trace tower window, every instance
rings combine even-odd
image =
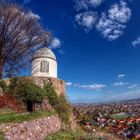
[[[41,72],[48,73],[49,71],[49,62],[47,61],[41,61],[40,73]]]

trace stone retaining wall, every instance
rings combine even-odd
[[[53,108],[49,103],[48,99],[46,99],[48,98],[44,99],[42,103],[35,103],[33,108],[35,112],[36,111],[42,110],[45,111],[53,111],[54,109]]]
[[[42,87],[49,82],[51,82],[53,87],[54,87],[54,89],[56,92],[58,96],[62,94],[65,95],[66,93],[65,88],[66,84],[65,86],[65,81],[61,80],[57,78],[49,77],[43,77],[29,76],[30,77],[26,77],[27,78],[27,79],[31,79],[37,86]],[[10,83],[10,78],[9,78],[5,80],[6,84],[9,85]],[[25,78],[24,76],[19,78]]]
[[[0,126],[0,131],[4,133],[6,139],[9,140],[44,140],[47,135],[51,133],[54,133],[60,130],[61,128],[61,121],[58,116],[59,115],[55,115],[46,118],[34,120],[27,122],[18,123],[2,124]]]
[[[65,82],[62,80],[56,78],[50,77],[41,77],[29,76],[31,77],[26,77],[32,80],[35,84],[41,87],[43,87],[45,83],[46,84],[49,82],[51,82],[53,87],[54,87],[54,89],[56,92],[58,96],[62,94],[65,95],[66,94],[65,87]]]

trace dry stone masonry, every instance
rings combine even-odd
[[[61,94],[65,95],[66,94],[65,87],[65,82],[64,81],[57,78],[49,77],[36,77],[32,76],[30,77],[26,77],[32,80],[35,84],[41,87],[43,87],[45,83],[46,84],[49,82],[51,82],[53,87],[54,87],[55,90],[58,96]]]
[[[27,122],[18,123],[2,124],[0,126],[0,132],[1,130],[4,134],[6,139],[9,140],[44,140],[47,135],[51,133],[54,133],[60,130],[61,128],[61,121],[58,116],[59,115],[54,115],[46,118],[34,120]]]

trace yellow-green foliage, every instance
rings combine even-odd
[[[51,83],[48,83],[48,84],[44,86],[44,90],[45,94],[47,97],[49,101],[49,102],[54,108],[59,115],[61,119],[64,123],[69,123],[72,111],[70,104],[68,103],[66,97],[63,95],[57,96],[57,94],[54,89]]]
[[[8,87],[4,81],[2,80],[0,80],[0,89],[1,87],[3,91],[6,92],[8,91]]]
[[[0,134],[0,140],[6,140],[3,133],[1,131]]]
[[[69,123],[71,115],[72,115],[72,109],[70,105],[67,101],[66,97],[64,95],[60,95],[58,98],[58,103],[55,107],[56,110],[60,117],[64,123]]]
[[[46,95],[48,99],[50,104],[53,106],[56,106],[58,103],[58,98],[57,94],[52,86],[52,83],[49,83],[45,85],[44,86],[43,90],[44,88],[45,97]]]
[[[16,98],[25,102],[29,101],[34,102],[42,102],[44,98],[44,93],[43,89],[42,89],[34,84],[31,80],[25,78],[21,78],[23,79],[18,80],[15,85],[16,86],[12,88],[12,89],[14,93],[14,95]]]

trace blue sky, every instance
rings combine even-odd
[[[58,72],[59,78],[65,80],[67,85],[66,92],[67,90],[67,96],[70,102],[76,103],[80,103],[87,102],[85,103],[112,101],[128,99],[139,98],[140,96],[140,27],[139,29],[140,21],[140,7],[139,9],[140,1],[138,0],[70,0],[26,0],[22,1],[25,6],[31,9],[34,14],[36,14],[44,27],[44,28],[48,29],[53,33],[54,39],[51,46],[50,46],[55,53],[57,57],[58,63]]]

